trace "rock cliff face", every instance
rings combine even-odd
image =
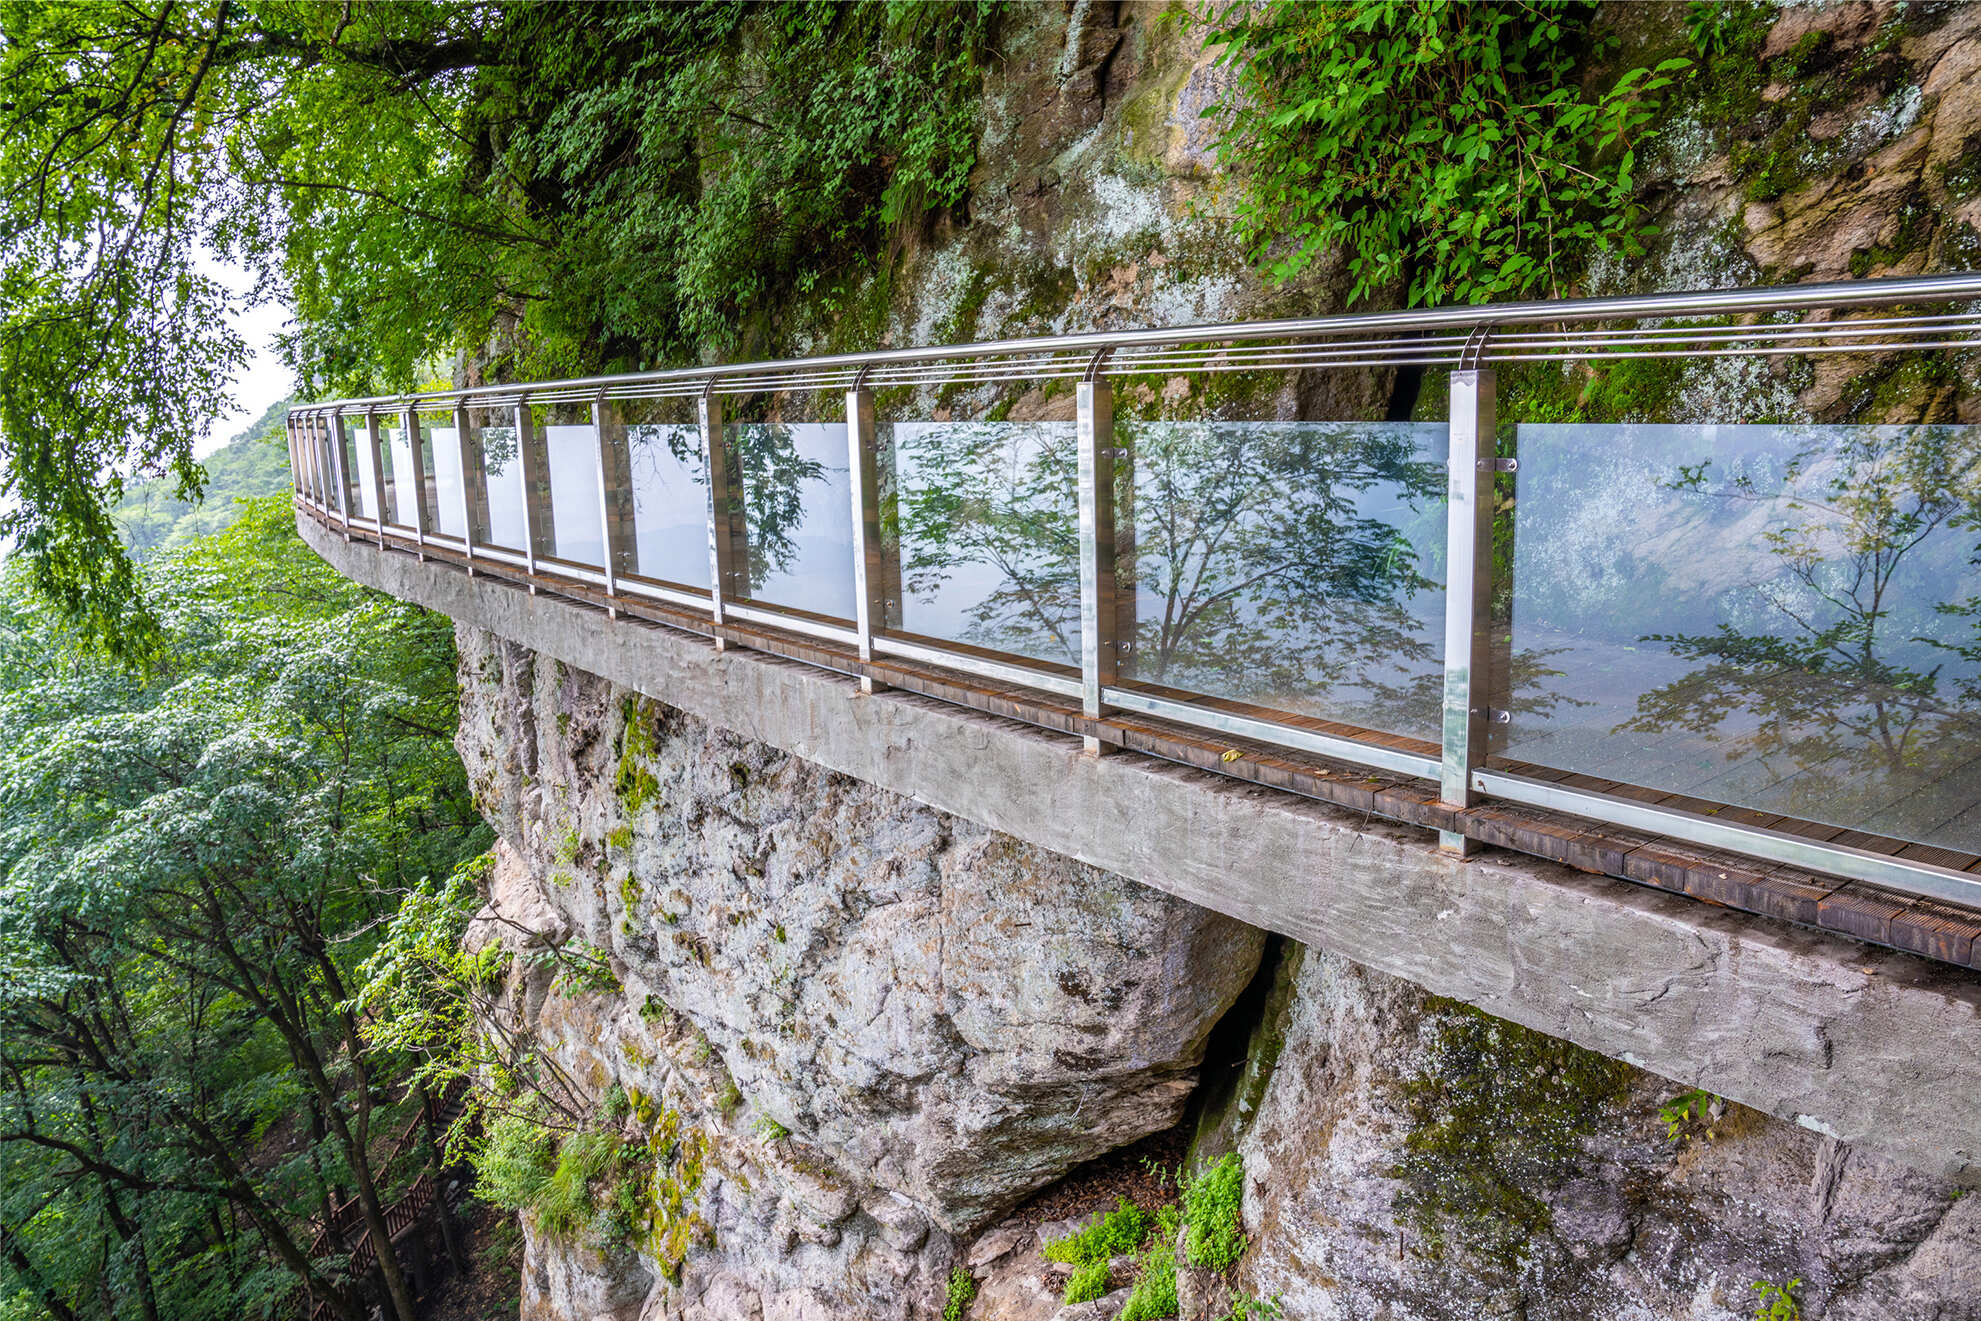
[[[924,1316],[950,1268],[956,1241],[1083,1160],[1179,1121],[1209,1032],[1253,975],[1263,943],[1259,931],[732,736],[481,634],[463,634],[461,753],[501,842],[480,938],[598,950],[619,988],[553,994],[554,970],[521,963],[507,1002],[513,1025],[541,1039],[594,1105],[614,1084],[668,1111],[708,1149],[696,1213],[709,1229],[675,1285],[651,1263],[532,1242],[525,1315],[683,1317]]]
[[[1249,1250],[1233,1275],[1182,1281],[1186,1314],[1221,1317],[1238,1293],[1280,1298],[1287,1318],[1692,1318],[1754,1316],[1758,1284],[1797,1281],[1803,1317],[1981,1318],[1981,1200],[1755,1113],[1701,1111],[1670,1125],[1658,1115],[1679,1090],[1655,1077],[1485,1018],[1317,951],[1275,945],[1260,981],[1262,933],[730,735],[482,635],[462,634],[462,753],[502,843],[478,939],[597,948],[618,986],[566,995],[548,970],[519,963],[503,1014],[548,1045],[589,1098],[636,1091],[707,1150],[701,1177],[680,1191],[700,1227],[681,1261],[529,1234],[524,1316],[546,1321],[936,1317],[953,1268],[980,1279],[975,1321],[1116,1316],[1123,1294],[1062,1311],[1063,1273],[1038,1255],[1040,1218],[1082,1208],[1008,1212],[1075,1165],[1189,1118],[1199,1159],[1238,1152]],[[1020,6],[992,86],[970,225],[910,243],[886,287],[885,337],[896,344],[1335,308],[1330,271],[1288,291],[1263,288],[1214,220],[1222,189],[1197,112],[1222,91],[1221,74],[1188,36],[1155,24],[1156,5]],[[1646,262],[1591,270],[1589,292],[1969,268],[1981,254],[1981,7],[1842,3],[1772,13],[1743,86],[1694,86],[1675,102],[1651,171],[1663,239]],[[1975,393],[1957,381],[1829,373],[1783,398],[1780,379],[1717,361],[1689,364],[1667,384],[1672,421],[1757,402],[1771,415],[1863,416],[1865,387],[1881,415],[1967,420]],[[1678,7],[1607,5],[1603,18],[1634,60],[1680,49]],[[1328,388],[1379,401],[1388,385],[1337,374]],[[1219,1020],[1241,1048],[1202,1061]],[[1280,402],[1288,415],[1326,416],[1304,390]]]
[[[1660,1078],[1446,1002],[1317,950],[1292,950],[1280,975],[1283,994],[1254,1037],[1252,1079],[1230,1105],[1246,1173],[1245,1222],[1254,1239],[1239,1285],[1260,1297],[1280,1297],[1287,1317],[1684,1318],[1746,1317],[1757,1311],[1756,1283],[1793,1281],[1807,1317],[1981,1317],[1981,1198],[1789,1124],[1738,1108],[1689,1114],[1672,1129],[1658,1113],[1680,1090]]]

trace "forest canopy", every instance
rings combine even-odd
[[[193,450],[223,406],[222,384],[244,356],[208,258],[241,262],[297,312],[282,352],[309,392],[402,389],[499,328],[523,328],[538,369],[628,367],[725,352],[765,333],[783,294],[831,280],[833,260],[857,266],[892,228],[961,201],[974,154],[975,108],[994,10],[990,3],[841,5],[815,0],[776,4],[333,3],[328,0],[144,0],[123,4],[8,0],[0,6],[0,420],[12,508],[0,521],[40,589],[99,646],[142,660],[160,636],[110,512],[129,481],[165,474],[190,498],[204,480]]]

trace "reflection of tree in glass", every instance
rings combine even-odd
[[[480,447],[484,469],[489,475],[501,475],[510,471],[510,466],[519,456],[517,433],[513,424],[502,423],[478,426],[476,433]]]
[[[1773,523],[1759,534],[1774,572],[1724,598],[1724,604],[1753,618],[1747,627],[1721,622],[1713,633],[1648,635],[1697,665],[1688,675],[1640,697],[1637,715],[1619,728],[1644,734],[1683,728],[1725,745],[1727,761],[1786,759],[1777,773],[1822,766],[1822,785],[1808,788],[1831,808],[1854,793],[1874,807],[1893,800],[1890,790],[1922,785],[1981,754],[1973,740],[1981,730],[1981,645],[1944,635],[1951,621],[1976,617],[1976,600],[1948,603],[1958,573],[1975,562],[1971,541],[1951,535],[1981,525],[1981,447],[1975,427],[1920,426],[1855,428],[1841,441],[1803,447],[1781,465],[1778,479],[1742,472],[1715,478],[1712,460],[1681,467],[1666,489],[1763,512]],[[1726,735],[1719,727],[1736,712],[1759,721],[1753,729]]]
[[[1417,592],[1438,587],[1421,572],[1412,532],[1430,531],[1443,504],[1443,466],[1424,457],[1412,428],[1360,423],[1139,423],[1121,428],[1134,453],[1134,572],[1138,593],[1133,672],[1141,680],[1249,697],[1289,693],[1320,694],[1343,680],[1369,684],[1380,675],[1427,666],[1435,658],[1409,605]],[[1371,495],[1385,508],[1370,510]]]
[[[1000,649],[1072,659],[1078,655],[1079,592],[1076,506],[1077,462],[1073,427],[1065,423],[960,422],[931,427],[902,428],[897,434],[897,465],[903,471],[897,512],[900,541],[908,553],[902,565],[909,593],[933,595],[959,565],[985,565],[997,571],[997,586],[967,609],[969,640]]]
[[[740,518],[747,510],[749,582],[752,590],[760,590],[772,574],[788,568],[798,553],[794,535],[804,521],[804,484],[824,479],[825,465],[798,455],[794,428],[779,422],[755,422],[735,426],[733,447],[745,508],[731,511]]]

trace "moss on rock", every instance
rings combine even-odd
[[[1632,1070],[1623,1063],[1493,1017],[1458,1002],[1431,997],[1419,1032],[1425,1047],[1423,1071],[1399,1084],[1397,1099],[1409,1123],[1402,1159],[1391,1173],[1405,1184],[1397,1202],[1400,1215],[1418,1231],[1425,1255],[1438,1256],[1455,1246],[1502,1270],[1514,1270],[1530,1240],[1550,1230],[1553,1218],[1543,1195],[1561,1184],[1575,1168],[1584,1141],[1627,1096]]]

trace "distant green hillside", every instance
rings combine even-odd
[[[284,419],[291,400],[281,400],[270,407],[258,420],[202,462],[209,477],[203,500],[197,506],[175,498],[170,480],[153,480],[133,489],[113,512],[132,553],[141,558],[179,548],[194,539],[226,528],[238,514],[237,499],[277,494],[289,488],[289,472]]]

